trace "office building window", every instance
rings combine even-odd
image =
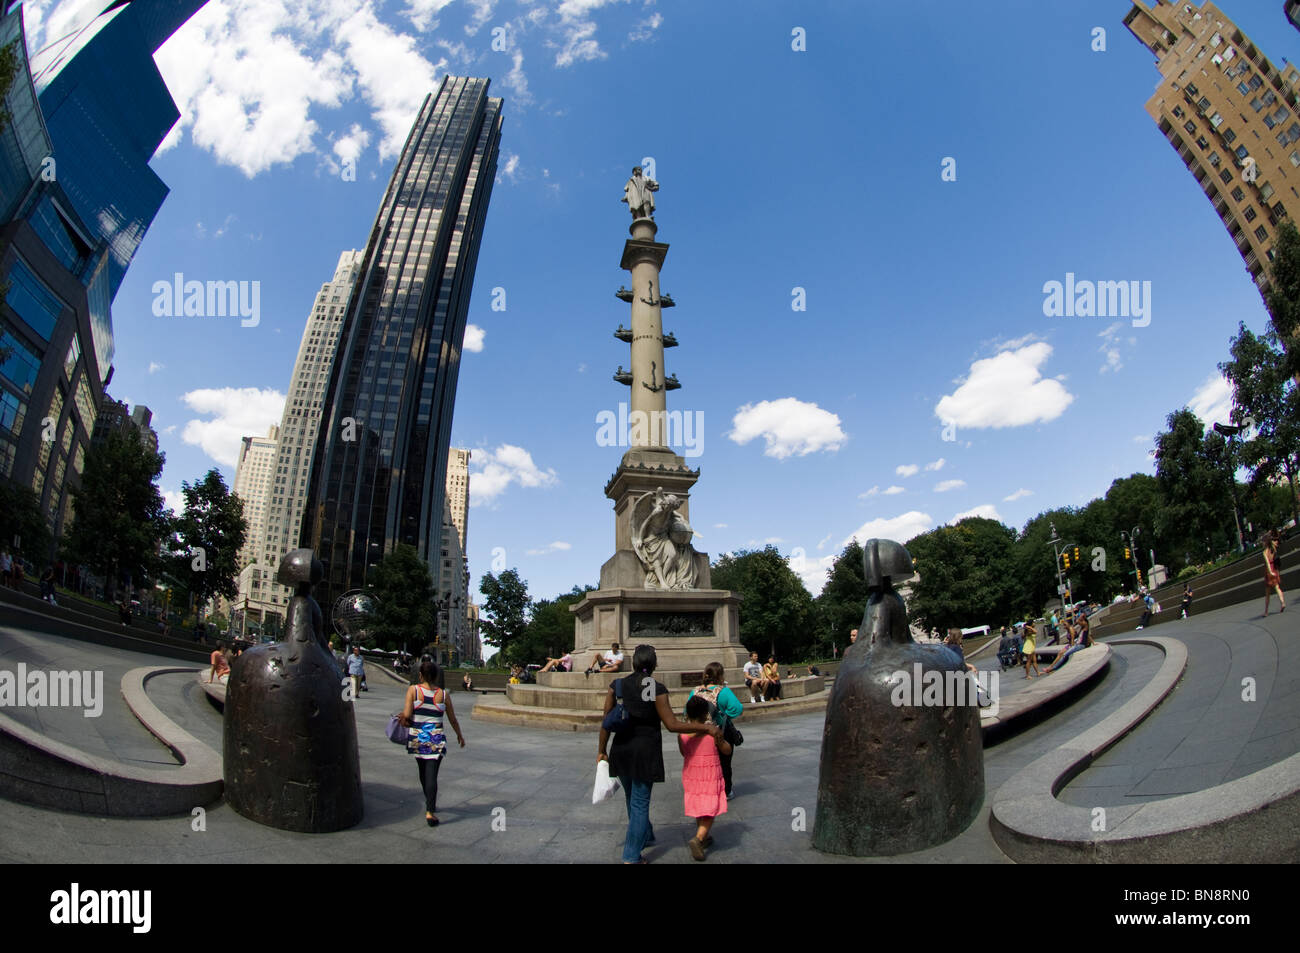
[[[21,259],[14,259],[8,278],[10,286],[6,301],[10,308],[44,339],[49,340],[59,316],[63,309],[63,304],[36,276]]]
[[[1244,197],[1244,192],[1240,187],[1236,187],[1231,191],[1231,195],[1234,200],[1238,202],[1242,201]]]
[[[1264,226],[1260,226],[1255,230],[1254,234],[1257,239],[1261,241],[1265,240],[1267,236],[1267,232]]]
[[[1245,210],[1244,217],[1247,222],[1253,221],[1257,216],[1256,210],[1252,205]]]
[[[0,357],[5,353],[9,354],[9,358],[0,364],[0,373],[25,394],[30,395],[40,367],[40,358],[9,331],[5,329],[0,335]]]
[[[1225,168],[1219,174],[1222,182],[1226,184],[1230,183],[1233,179],[1232,173],[1230,169]]]
[[[22,401],[6,390],[0,390],[0,430],[8,431],[16,437],[20,435],[27,407],[26,403]]]

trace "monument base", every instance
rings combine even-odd
[[[719,662],[729,671],[741,668],[749,656],[739,639],[739,596],[729,591],[708,589],[663,591],[627,588],[603,588],[589,593],[570,609],[575,619],[574,668],[586,668],[594,654],[605,652],[617,641],[625,655],[624,671],[630,671],[632,652],[637,644],[654,644],[660,672],[701,671],[709,662]]]

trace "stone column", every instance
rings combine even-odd
[[[660,272],[669,245],[654,242],[657,226],[651,218],[638,218],[628,228],[632,236],[625,244],[621,267],[631,272],[631,369],[630,426],[629,443],[632,447],[667,448],[666,417],[666,379],[660,295]]]

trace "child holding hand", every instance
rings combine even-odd
[[[719,752],[728,755],[732,753],[732,746],[720,737],[716,742],[710,734],[678,734],[678,744],[684,760],[682,775],[685,814],[697,820],[696,836],[687,844],[695,861],[705,861],[705,849],[713,843],[710,831],[716,816],[727,811],[727,802]],[[686,703],[685,713],[688,723],[707,724],[710,718],[709,701],[694,694]]]

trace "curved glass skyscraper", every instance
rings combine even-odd
[[[343,591],[364,586],[368,570],[399,543],[414,545],[421,557],[436,566],[440,558],[446,472],[459,363],[477,256],[496,168],[501,127],[501,99],[488,98],[488,79],[448,77],[425,101],[394,170],[372,231],[349,303],[323,407],[302,527],[302,545],[312,547],[327,569],[316,596],[326,611]]]

